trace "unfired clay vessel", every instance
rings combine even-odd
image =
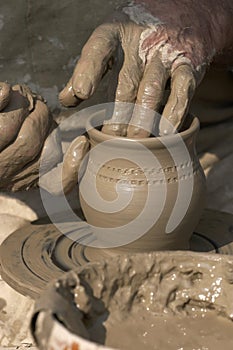
[[[198,222],[204,206],[205,190],[205,177],[196,154],[195,147],[196,136],[199,129],[199,122],[197,118],[189,116],[187,120],[188,124],[181,133],[162,137],[153,137],[142,139],[132,139],[107,135],[100,131],[95,126],[100,125],[104,118],[104,113],[98,112],[89,118],[87,129],[91,146],[87,167],[80,184],[80,197],[82,210],[88,223],[92,225],[102,243],[101,247],[112,248],[116,247],[121,250],[128,251],[140,251],[189,249],[189,240]],[[114,240],[114,235],[119,235],[119,240]],[[103,228],[103,234],[99,228]],[[131,239],[127,238],[131,233]]]
[[[34,317],[32,321],[32,330],[37,343],[40,349],[53,349],[106,350],[112,348],[131,350],[138,350],[145,349],[152,350],[205,349],[209,350],[232,349],[233,311],[232,294],[233,262],[231,256],[185,252],[159,252],[120,256],[111,260],[88,264],[79,269],[65,274],[50,286],[37,303]]]

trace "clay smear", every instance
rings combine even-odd
[[[136,350],[147,349],[155,350],[160,349],[172,350],[189,349],[203,349],[207,350],[220,349],[232,349],[233,345],[232,333],[233,327],[232,321],[223,318],[210,311],[198,312],[194,312],[189,316],[183,316],[175,317],[172,315],[157,315],[138,308],[135,313],[131,313],[128,318],[117,320],[115,315],[111,315],[103,324],[106,329],[106,334],[105,345],[120,349],[131,350],[132,348]],[[98,323],[97,328],[90,330],[91,338],[95,338],[99,334]]]

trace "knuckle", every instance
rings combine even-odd
[[[144,91],[150,93],[151,95],[160,94],[162,93],[163,89],[161,83],[157,81],[147,81],[144,85],[143,87]]]
[[[126,85],[123,85],[119,86],[116,92],[116,99],[121,101],[124,102],[130,101],[135,98],[136,94],[136,89],[134,87],[128,88],[128,86]]]
[[[136,97],[138,88],[138,82],[131,79],[119,79],[119,81],[116,92],[116,97],[122,101],[125,101],[134,99]]]

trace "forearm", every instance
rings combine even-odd
[[[233,0],[203,0],[199,2],[195,0],[135,0],[133,4],[144,6],[145,10],[152,14],[156,20],[164,25],[171,37],[175,34],[182,45],[184,40],[188,41],[191,40],[191,45],[196,45],[197,57],[200,50],[200,55],[205,56],[206,62],[207,63],[211,62],[214,56],[229,54],[233,47],[233,28],[232,24],[233,12]],[[206,38],[203,47],[198,46],[198,41],[204,37]],[[233,54],[230,59],[233,61]],[[142,13],[143,18],[143,10]]]

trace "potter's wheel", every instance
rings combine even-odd
[[[38,296],[45,287],[48,282],[59,277],[64,272],[82,265],[92,260],[109,258],[110,253],[103,249],[91,248],[83,246],[78,242],[72,240],[63,235],[48,219],[41,219],[18,230],[11,234],[1,245],[0,250],[1,274],[5,281],[15,289],[24,295],[28,295],[34,298]],[[191,251],[222,253],[223,254],[233,254],[233,215],[211,210],[205,210],[200,222],[191,239]]]

